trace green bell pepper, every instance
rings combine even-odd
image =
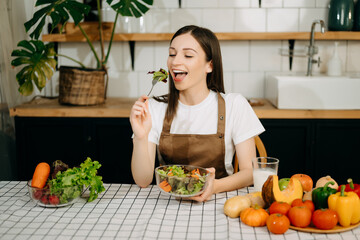
[[[312,201],[314,202],[315,208],[316,209],[328,208],[328,198],[331,194],[335,194],[337,191],[338,190],[328,187],[329,184],[333,185],[336,184],[332,181],[331,181],[329,182],[328,182],[322,187],[317,188],[312,191]]]

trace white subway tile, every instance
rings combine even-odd
[[[204,10],[203,11],[203,25],[207,28],[208,28],[214,32],[233,32],[234,30],[234,13],[235,15],[234,9],[206,9]],[[218,20],[221,19],[221,21]]]
[[[155,58],[154,42],[136,42],[135,49],[135,62],[134,67],[135,65],[135,71],[140,71],[138,70],[147,71],[151,71],[155,66],[154,62]]]
[[[88,44],[86,43],[70,42],[66,42],[64,43],[59,43],[59,48],[58,50],[59,54],[62,54],[70,57],[81,62],[87,67],[92,68],[96,68],[96,59]],[[63,57],[59,57],[59,66],[79,66],[78,64],[67,58]],[[94,43],[94,47],[99,57],[100,52],[100,48],[98,43]]]
[[[178,8],[179,6],[179,1],[177,0],[154,0],[152,7],[153,8]]]
[[[348,41],[347,60],[346,72],[347,71],[352,72],[354,71],[359,73],[360,71],[360,64],[359,66],[360,60],[360,42],[358,41]]]
[[[156,9],[154,8],[150,10],[144,15],[145,31],[145,32],[150,33],[166,33],[171,31],[170,24],[170,9]]]
[[[259,8],[260,7],[259,4],[260,0],[250,0],[250,6],[253,8]]]
[[[233,92],[237,92],[242,94],[244,97],[249,98],[263,98],[264,96],[264,88],[265,80],[264,82],[265,77],[263,72],[235,72],[233,75]]]
[[[265,32],[266,30],[266,10],[264,9],[236,9],[235,12],[235,31],[238,32]]]
[[[173,9],[172,11],[171,9],[170,20],[170,30],[171,32],[175,32],[182,27],[188,25],[197,25],[201,26],[202,24],[202,10],[200,9]]]
[[[284,0],[284,6],[285,8],[290,7],[315,7],[315,2],[316,4],[315,0]]]
[[[155,69],[153,70],[159,70],[157,69],[163,68],[167,70],[167,61],[169,54],[169,47],[170,43],[169,41],[165,41],[163,42],[155,42],[155,52],[154,57]]]
[[[223,67],[224,71],[248,71],[249,69],[249,41],[222,41],[220,42],[221,46],[221,50],[223,62]]]
[[[182,4],[184,8],[217,8],[218,6],[218,0],[182,0]]]
[[[131,58],[129,46],[128,42],[114,42],[113,41],[112,46],[108,60],[107,66],[110,71],[118,71],[116,72],[125,71],[131,71]],[[108,46],[108,43],[106,43],[105,48],[106,46],[106,50]]]
[[[310,33],[312,23],[314,20],[319,19],[323,20],[325,23],[325,25],[327,25],[328,13],[328,9],[322,8],[310,8],[308,9],[300,9],[300,22],[299,31],[303,32],[303,31],[307,32],[308,30]],[[318,23],[315,29],[316,31],[320,31],[320,26]]]
[[[233,83],[232,79],[233,73],[229,71],[224,71],[223,76],[224,83],[225,93],[229,93],[233,92],[232,85],[232,81]]]
[[[129,72],[125,71],[123,72],[119,72],[109,71],[109,80],[107,92],[107,96],[110,97],[126,97],[135,98],[139,96],[138,87],[138,80],[137,82],[138,77],[136,72]]]
[[[316,0],[316,7],[323,8],[328,8],[329,6],[330,0]]]
[[[262,0],[262,4],[261,7],[266,8],[277,8],[282,7],[282,0]]]
[[[251,72],[266,71],[280,71],[281,67],[281,58],[278,52],[280,50],[278,50],[281,46],[281,41],[251,41],[250,44],[250,68]]]
[[[250,7],[250,0],[219,0],[219,7],[223,7],[238,8]]]
[[[288,31],[290,32],[294,32],[298,31],[299,27],[299,13],[298,9],[268,9],[267,20],[267,31],[272,32],[284,32]]]

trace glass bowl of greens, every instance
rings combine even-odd
[[[204,191],[207,186],[207,179],[210,174],[209,171],[204,168],[190,165],[162,165],[155,169],[156,184],[163,193],[176,197],[190,197],[200,195]]]
[[[32,187],[30,179],[27,184],[28,189],[30,197],[33,201],[35,203],[40,206],[45,207],[62,207],[70,205],[76,202],[80,197],[83,191],[83,186],[71,186],[60,188],[55,188],[51,186],[48,182],[43,188]]]

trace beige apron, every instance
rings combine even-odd
[[[228,176],[225,167],[225,142],[224,138],[225,128],[225,102],[219,92],[218,94],[218,116],[217,133],[205,135],[197,134],[170,134],[170,128],[172,123],[165,118],[159,144],[159,150],[163,160],[167,164],[174,164],[193,165],[206,168],[213,167],[216,169],[216,179]]]

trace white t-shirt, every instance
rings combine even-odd
[[[225,165],[228,175],[233,174],[233,169],[232,162],[235,151],[235,145],[244,141],[261,133],[265,130],[247,100],[241,94],[237,93],[221,94],[225,101],[226,109],[225,138]],[[170,129],[171,134],[217,134],[218,104],[217,92],[211,91],[208,97],[198,104],[190,106],[184,104],[179,101],[177,112]],[[149,101],[149,109],[152,119],[152,128],[148,136],[148,140],[158,145],[162,130],[167,104],[151,99]]]

